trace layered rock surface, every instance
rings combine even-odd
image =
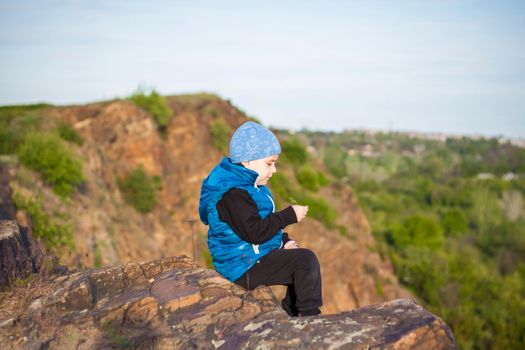
[[[33,237],[30,230],[26,227],[21,227],[15,220],[0,220],[0,290],[9,286],[17,279],[24,278],[33,273],[40,271],[43,259],[43,252],[40,246]]]
[[[132,263],[108,268],[88,270],[42,280],[37,277],[26,286],[20,286],[0,295],[0,349],[94,349],[117,348],[154,349],[407,349],[455,349],[456,345],[452,334],[447,325],[411,300],[400,299],[335,315],[298,318],[291,318],[286,315],[269,288],[262,287],[250,292],[224,279],[214,271],[196,266],[190,258],[181,256],[140,263]]]

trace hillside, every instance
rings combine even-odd
[[[525,347],[525,149],[504,138],[461,137],[455,136],[349,131],[335,134],[304,131],[293,136],[311,148],[335,177],[345,184],[351,185],[370,222],[378,250],[385,256],[389,256],[403,285],[409,289],[433,312],[441,316],[451,327],[462,349],[516,349]]]
[[[34,227],[35,235],[47,239],[49,247],[55,247],[63,263],[71,267],[79,266],[96,267],[156,259],[160,257],[180,255],[194,256],[198,265],[206,266],[209,256],[206,245],[207,228],[198,221],[197,208],[201,181],[221,158],[225,139],[248,118],[230,103],[212,95],[169,96],[166,100],[173,117],[165,127],[160,128],[151,115],[127,99],[77,106],[56,107],[45,105],[26,107],[5,107],[1,108],[3,141],[0,148],[18,210],[15,216],[20,223]],[[290,234],[303,246],[313,249],[319,257],[323,272],[324,313],[333,313],[409,295],[398,283],[388,258],[382,257],[374,250],[375,242],[366,219],[350,186],[329,180],[320,190],[305,197],[313,206],[324,198],[336,212],[328,221],[321,216],[306,220],[290,229]],[[63,145],[81,163],[82,175],[74,189],[51,187],[52,180],[40,171],[31,170],[32,156],[50,144]],[[150,209],[131,206],[121,185],[133,176],[145,180],[137,183],[153,188],[156,199]],[[283,161],[282,171],[290,186],[299,186],[293,175],[295,171],[293,157]],[[323,165],[312,160],[310,165],[322,173]],[[151,197],[139,198],[139,205],[147,203]],[[281,206],[293,198],[279,198]],[[297,188],[300,193],[307,194],[309,190]],[[288,138],[282,133],[283,142]],[[75,173],[71,170],[63,176]],[[275,192],[284,193],[276,187]],[[282,181],[271,186],[282,185]]]

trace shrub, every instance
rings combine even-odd
[[[8,124],[0,119],[0,154],[8,154],[15,153],[21,143],[20,135],[13,133],[10,129]]]
[[[293,138],[293,139],[285,141],[282,148],[282,156],[285,161],[289,161],[293,164],[300,165],[305,164],[309,160],[309,156],[306,148],[304,144],[297,138]]]
[[[307,205],[309,208],[308,212],[308,216],[318,220],[324,224],[327,228],[332,229],[336,227],[337,211],[325,200],[321,198],[316,198],[299,194],[297,197],[299,198],[299,204],[303,205]]]
[[[305,165],[298,170],[296,177],[299,183],[305,188],[311,191],[315,192],[319,190],[320,184],[319,177],[316,171],[309,165]]]
[[[22,145],[26,134],[39,130],[41,126],[42,114],[41,110],[49,105],[31,105],[27,106],[12,106],[0,107],[0,154],[13,154],[17,152]]]
[[[211,254],[207,248],[203,248],[201,251],[201,253],[204,258],[206,266],[209,269],[214,269],[213,260]]]
[[[274,173],[269,182],[272,189],[272,192],[289,202],[293,202],[290,198],[293,192],[293,187],[289,179],[281,172]]]
[[[330,184],[331,183],[330,181],[326,175],[323,171],[319,171],[317,172],[319,184],[321,186],[325,186]]]
[[[409,246],[426,247],[434,249],[438,249],[443,245],[444,239],[442,229],[436,221],[435,219],[425,216],[415,215],[407,219],[401,224],[395,225],[391,233],[391,238],[395,247],[399,249],[403,249]]]
[[[60,121],[58,126],[56,130],[59,136],[63,139],[70,142],[74,143],[78,145],[83,145],[84,141],[82,137],[71,125],[64,121]]]
[[[289,203],[309,206],[308,216],[322,222],[327,228],[332,229],[336,228],[337,211],[324,199],[319,199],[303,193],[295,188],[287,177],[282,173],[276,172],[269,181],[273,192],[285,200]],[[346,232],[340,230],[341,234],[345,234]]]
[[[157,176],[151,177],[145,173],[144,169],[140,166],[136,168],[124,178],[118,179],[119,188],[123,195],[125,202],[134,207],[138,211],[142,213],[148,213],[154,208],[157,203],[157,196],[156,192],[160,189],[161,178]]]
[[[27,167],[40,173],[46,182],[52,186],[55,193],[62,197],[70,196],[75,191],[76,187],[85,182],[82,170],[82,163],[68,150],[60,139],[55,135],[43,133],[30,133],[25,139],[24,143],[20,149],[19,154],[20,161]]]
[[[153,88],[148,95],[144,87],[139,87],[133,94],[129,99],[139,107],[144,109],[152,116],[158,127],[162,132],[166,131],[169,125],[172,118],[172,112],[168,106],[166,99],[155,90]]]
[[[440,219],[441,225],[444,229],[446,235],[455,236],[460,236],[466,233],[468,229],[468,218],[463,212],[456,208],[453,208],[446,211],[442,214]]]
[[[213,121],[210,126],[210,132],[212,136],[213,145],[220,150],[223,155],[227,155],[229,152],[229,140],[231,129],[224,119],[218,118]]]
[[[248,119],[259,124],[262,124],[261,120],[256,117],[252,116],[248,116]]]
[[[325,149],[324,156],[324,162],[326,166],[331,173],[338,178],[341,178],[347,174],[345,162],[346,160],[346,153],[342,151],[339,147],[334,146],[330,146]]]
[[[26,210],[30,214],[33,225],[33,235],[41,240],[47,249],[51,249],[66,246],[74,249],[73,236],[73,228],[69,225],[59,224],[42,209],[41,200],[36,200],[25,198],[16,193],[13,198],[15,205],[18,209]]]

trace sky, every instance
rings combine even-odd
[[[525,1],[422,0],[408,1],[307,1],[201,1],[153,0],[147,1],[85,0],[52,1],[44,0],[0,0],[0,105],[46,102],[60,105],[85,103],[129,96],[140,84],[154,88],[164,95],[203,92],[216,93],[269,126],[298,130],[302,129],[335,131],[358,128],[404,131],[442,132],[457,134],[516,137],[525,138]]]

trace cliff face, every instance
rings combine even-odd
[[[61,252],[62,263],[72,266],[79,264],[94,266],[96,261],[100,266],[155,259],[165,256],[182,255],[193,256],[192,231],[195,242],[195,259],[198,265],[205,266],[206,237],[207,227],[199,223],[197,210],[201,181],[223,156],[213,144],[209,126],[219,117],[233,130],[247,120],[243,114],[228,102],[212,96],[175,96],[167,99],[174,116],[164,138],[158,131],[151,117],[128,101],[116,101],[90,105],[53,108],[49,113],[50,121],[65,120],[86,140],[82,146],[71,145],[72,150],[82,159],[87,183],[70,201],[61,201],[39,179],[37,175],[20,166],[10,165],[11,186],[15,192],[24,196],[40,195],[46,211],[65,213],[75,228],[75,252],[65,250]],[[344,238],[335,230],[329,230],[316,220],[306,219],[301,224],[290,226],[289,231],[301,246],[313,249],[320,259],[323,275],[324,313],[333,313],[409,295],[398,283],[389,261],[384,261],[371,248],[374,244],[367,221],[350,188],[337,189],[327,186],[322,193],[339,211],[338,224],[346,227],[353,239]],[[159,203],[152,212],[144,215],[125,203],[116,181],[140,164],[149,175],[159,175],[162,179],[162,188],[159,193]],[[22,224],[31,224],[20,211],[16,216]]]
[[[335,315],[297,318],[287,316],[269,288],[261,287],[249,292],[223,278],[212,270],[197,267],[189,257],[180,256],[98,269],[94,269],[60,275],[35,275],[26,286],[19,285],[0,295],[0,349],[91,349],[114,348],[157,349],[251,349],[255,348],[304,349],[457,349],[455,340],[447,325],[412,301],[400,299]],[[16,222],[1,221],[1,227],[16,227]]]

